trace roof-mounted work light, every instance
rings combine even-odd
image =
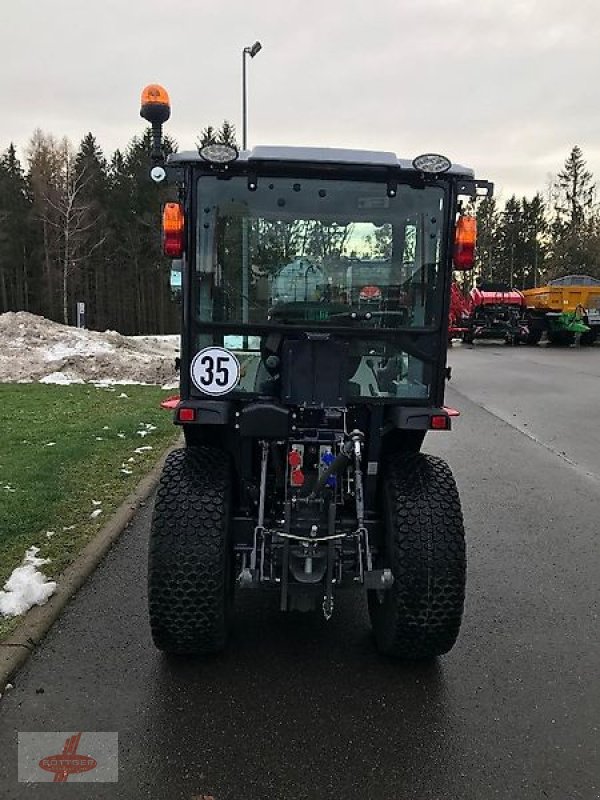
[[[238,158],[239,154],[237,149],[233,146],[228,144],[212,143],[204,146],[199,149],[199,154],[201,158],[210,163],[217,165],[225,165],[234,161]]]
[[[450,169],[452,165],[450,160],[446,157],[442,155],[433,153],[427,153],[416,157],[412,163],[414,168],[421,172],[431,174],[438,174],[446,172]]]

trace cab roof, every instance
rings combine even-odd
[[[395,153],[388,151],[378,151],[336,148],[281,146],[257,146],[252,149],[240,152],[238,162],[271,161],[275,163],[290,162],[301,162],[348,165],[386,167],[393,167],[405,170],[415,171],[411,159],[400,159]],[[185,151],[169,155],[168,163],[199,162],[205,163],[197,151]],[[454,163],[446,174],[450,174],[470,178],[475,177],[472,169]]]

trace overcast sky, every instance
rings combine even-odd
[[[433,150],[474,168],[478,177],[494,180],[503,197],[545,189],[549,173],[557,173],[573,144],[579,143],[596,177],[600,178],[600,3],[596,0],[414,0],[230,0],[226,2],[195,0],[8,0],[2,3],[3,32],[0,53],[0,149],[13,140],[22,148],[35,127],[78,141],[90,129],[108,155],[140,131],[139,94],[145,83],[160,82],[170,91],[173,117],[166,127],[182,149],[193,147],[200,128],[229,119],[241,130],[241,49],[259,39],[264,48],[249,65],[249,144],[329,145],[392,150],[404,158]]]

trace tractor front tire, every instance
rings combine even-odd
[[[233,608],[233,557],[230,525],[231,489],[230,463],[227,454],[216,448],[203,446],[176,450],[167,457],[156,496],[149,543],[148,586],[149,616],[153,640],[158,649],[171,654],[209,654],[222,650],[226,644]]]
[[[385,520],[385,542],[382,565],[391,566],[394,577],[393,587],[385,591],[368,591],[369,611],[377,647],[382,654],[410,660],[430,659],[448,652],[457,640],[463,612],[466,578],[466,553],[463,520],[459,496],[453,476],[447,464],[438,457],[420,454],[396,454],[388,466],[383,485],[383,505]]]

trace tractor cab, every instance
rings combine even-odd
[[[186,448],[169,457],[157,499],[150,545],[149,598],[153,637],[160,648],[176,652],[209,652],[224,646],[236,591],[262,589],[276,594],[281,610],[318,611],[331,618],[337,593],[348,586],[366,588],[377,645],[382,652],[418,659],[448,651],[458,634],[464,593],[464,541],[458,494],[447,464],[419,452],[427,431],[450,429],[450,411],[443,406],[452,270],[472,267],[475,243],[474,217],[461,214],[461,198],[491,193],[491,184],[475,179],[472,171],[434,153],[403,160],[390,152],[302,147],[258,147],[242,152],[224,144],[173,154],[165,163],[160,156],[160,126],[146,106],[145,117],[154,123],[156,150],[153,178],[170,182],[173,200],[165,205],[163,233],[166,254],[182,263],[181,394],[174,421],[184,429]]]

